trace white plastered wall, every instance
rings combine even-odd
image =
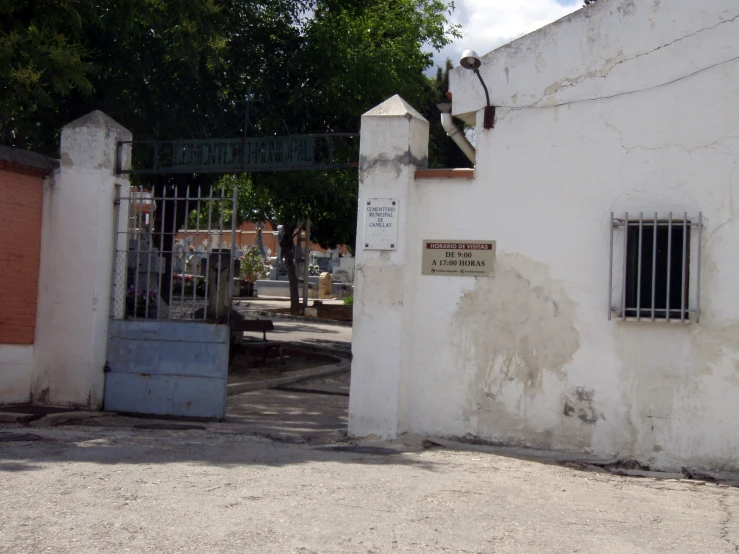
[[[484,57],[483,75],[491,91],[491,101],[499,106],[495,130],[481,129],[482,88],[472,74],[461,69],[452,74],[454,113],[476,115],[478,160],[474,181],[418,179],[407,184],[406,255],[401,261],[405,285],[402,305],[402,364],[398,380],[397,432],[474,437],[497,442],[635,457],[655,467],[739,467],[739,435],[735,423],[735,400],[739,391],[739,229],[734,211],[739,193],[739,61],[726,61],[739,56],[739,3],[718,0],[710,2],[613,0],[599,3]],[[699,324],[673,325],[608,321],[609,219],[611,213],[703,213],[701,319]],[[422,239],[497,240],[495,276],[478,279],[420,276]],[[380,287],[370,299],[359,288],[355,302],[365,307],[355,314],[355,333],[360,341],[368,306],[389,293]],[[612,302],[620,302],[620,243],[616,241]],[[361,390],[352,387],[352,405],[372,402]],[[692,303],[697,298],[695,270],[690,283]],[[355,366],[368,354],[354,347]],[[690,255],[695,263],[697,244],[693,242]],[[611,99],[592,101],[587,99],[619,94]]]
[[[398,201],[398,232],[396,249],[383,251],[358,248],[355,264],[355,297],[352,351],[354,356],[352,366],[349,429],[355,435],[395,436],[398,425],[398,401],[399,379],[406,365],[404,339],[405,320],[408,313],[404,306],[408,288],[404,266],[408,251],[406,222],[413,221],[407,214],[409,209],[408,192],[413,183],[416,166],[425,164],[428,150],[429,122],[397,95],[362,116],[362,140],[360,149],[359,224],[361,229],[367,198],[392,198]]]
[[[39,295],[33,377],[31,388],[33,402],[84,407],[95,409],[102,406],[113,266],[116,186],[121,186],[121,196],[127,197],[128,179],[116,175],[117,142],[131,140],[131,133],[100,111],[96,111],[65,126],[61,136],[61,166],[45,185],[44,195]],[[121,161],[123,168],[129,163],[129,151],[124,149]]]
[[[0,404],[25,403],[30,400],[31,381],[34,365],[34,345],[0,345]]]

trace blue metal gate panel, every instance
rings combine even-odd
[[[108,368],[106,375],[104,407],[106,411],[225,419],[229,344],[229,326],[204,323],[169,321],[111,320],[109,329]]]

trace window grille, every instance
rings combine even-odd
[[[700,315],[700,269],[702,221],[702,212],[695,218],[689,218],[686,211],[682,215],[670,213],[665,217],[660,217],[658,213],[648,214],[646,219],[642,211],[637,218],[630,218],[628,211],[623,218],[617,218],[611,212],[609,291],[609,321],[615,312],[622,320],[651,321],[690,321],[692,317],[698,323]],[[621,293],[620,304],[613,306],[614,243],[618,244],[618,240],[622,241],[623,249]],[[695,270],[693,305],[691,305],[691,267]],[[695,241],[695,260],[691,260],[691,241]],[[622,237],[615,237],[615,232],[620,229]]]

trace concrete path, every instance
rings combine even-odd
[[[234,433],[245,434],[256,434],[284,442],[322,444],[344,441],[346,436],[350,376],[348,372],[335,376],[288,384],[278,388],[248,392],[228,397],[227,422],[220,426]]]
[[[276,331],[268,333],[268,337],[272,340],[289,341],[330,350],[336,350],[347,353],[351,351],[352,327],[338,324],[314,323],[309,320],[299,321],[277,318],[273,319]],[[234,309],[249,316],[256,316],[263,310],[278,307],[289,307],[289,301],[271,300],[255,300],[243,299],[235,304]],[[251,337],[262,338],[262,333],[245,333],[246,336]]]

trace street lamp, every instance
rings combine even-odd
[[[467,49],[463,53],[460,60],[460,65],[466,69],[472,70],[478,78],[484,89],[487,103],[484,112],[483,128],[490,129],[494,128],[495,120],[495,107],[490,105],[489,93],[487,87],[484,82],[479,71],[479,68],[482,64],[481,59],[475,51]]]

